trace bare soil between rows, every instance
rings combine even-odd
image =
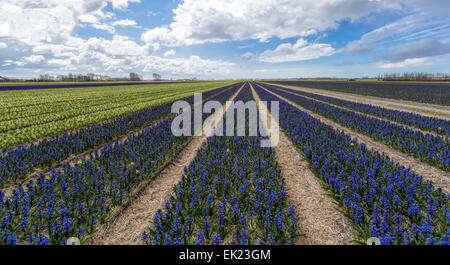
[[[212,133],[212,131],[204,131],[203,136],[193,137],[181,151],[175,160],[173,161],[140,189],[140,192],[125,207],[118,210],[119,212],[115,214],[112,221],[99,227],[87,244],[96,245],[140,245],[142,235],[158,210],[164,207],[165,203],[170,197],[173,191],[173,186],[177,184],[182,178],[185,169],[194,159],[199,149],[205,144],[207,139]],[[237,96],[244,86],[243,86],[228,100],[232,100]]]
[[[340,92],[325,90],[294,86],[267,83],[265,82],[260,82],[267,85],[274,85],[300,91],[312,93],[320,95],[332,97],[340,99],[382,107],[395,110],[410,112],[430,117],[434,117],[442,119],[450,120],[450,106],[446,106],[431,104],[416,102],[401,100],[394,99],[369,96]]]
[[[122,135],[116,137],[104,143],[91,148],[81,153],[72,155],[64,160],[55,163],[42,169],[38,168],[33,171],[25,178],[21,180],[14,184],[14,183],[5,186],[2,190],[6,197],[10,196],[17,187],[17,186],[22,185],[22,186],[27,184],[38,179],[41,174],[48,175],[52,169],[61,170],[63,164],[67,163],[73,166],[79,160],[84,160],[91,157],[95,157],[96,152],[101,152],[101,149],[110,144],[113,146],[124,143],[129,137],[135,136],[141,133],[155,125],[169,118],[174,116],[174,114],[168,114],[146,125],[139,127],[134,130]],[[209,99],[220,93],[222,93],[231,88],[225,90],[214,94],[209,97]],[[85,127],[75,129],[80,130]],[[44,138],[39,140],[41,141],[46,138]],[[113,118],[118,119],[119,117]]]
[[[286,191],[288,200],[295,208],[298,221],[298,226],[300,233],[304,235],[299,238],[298,244],[303,245],[349,245],[353,244],[357,238],[357,234],[348,218],[338,211],[339,207],[334,201],[326,192],[320,179],[316,177],[310,169],[309,164],[305,157],[301,155],[284,132],[280,129],[279,142],[274,148],[276,159],[279,166],[286,184]],[[260,99],[252,85],[252,94],[258,103]],[[265,124],[266,128],[272,126],[271,124]]]
[[[145,126],[121,136],[119,136],[107,142],[92,148],[79,154],[72,155],[60,162],[57,162],[50,166],[46,167],[43,169],[36,169],[25,178],[20,181],[16,184],[12,183],[1,190],[5,193],[5,197],[8,197],[16,189],[18,185],[25,185],[32,181],[36,181],[39,177],[42,174],[46,175],[50,174],[52,169],[61,170],[63,164],[67,163],[73,166],[79,160],[84,160],[90,157],[95,157],[96,152],[101,152],[101,149],[110,144],[113,146],[124,143],[128,138],[139,134],[170,117],[172,115],[169,115],[157,120],[156,120]]]
[[[72,133],[76,133],[91,126],[96,125],[102,125],[113,122],[121,118],[136,112],[142,111],[149,108],[152,108],[169,103],[171,102],[169,102],[158,105],[148,106],[150,107],[142,109],[132,112],[123,114],[97,122],[85,125],[72,129],[66,131],[60,132],[50,135],[33,140],[25,143],[20,144],[16,144],[8,147],[4,147],[8,150],[15,150],[19,147],[21,146],[28,147],[32,144],[36,145],[46,140],[50,140],[55,137],[61,136],[67,133],[69,134]],[[135,130],[139,130],[139,128],[148,127],[144,125],[137,128],[135,128]],[[213,95],[210,96],[212,97],[217,94],[216,93]],[[226,91],[225,90],[222,91],[217,93],[219,93]],[[232,87],[225,89],[227,90],[231,88]],[[237,83],[233,85],[237,85],[239,83]],[[108,142],[111,142],[115,140],[112,140]],[[169,114],[166,118],[170,116]],[[21,129],[23,128],[19,128],[17,129]],[[2,148],[0,148],[0,152]]]
[[[295,93],[291,91],[283,90],[284,92],[288,93],[302,97],[331,106],[341,109],[347,110],[368,117],[374,118],[400,126],[407,128],[415,132],[420,132],[425,135],[429,134],[435,137],[440,137],[444,138],[447,136],[440,135],[434,132],[428,131],[423,130],[419,128],[404,124],[394,121],[381,117],[366,113],[346,107],[342,106],[336,105],[332,103],[317,99],[307,96],[299,94],[295,94]]]
[[[313,112],[305,109],[297,104],[265,88],[264,89],[268,92],[284,100],[293,106],[315,118],[323,123],[332,127],[337,130],[349,135],[360,143],[365,144],[368,149],[388,156],[392,161],[412,170],[415,173],[423,177],[423,179],[432,181],[435,187],[440,188],[446,193],[450,193],[450,174],[446,172],[421,161],[409,155],[396,150],[380,142],[376,141],[369,137],[353,131],[352,130]]]

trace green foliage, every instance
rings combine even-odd
[[[133,85],[127,86],[66,88],[16,91],[0,91],[0,148],[28,142],[41,138],[81,127],[154,106],[162,104],[188,96],[192,95],[196,92],[204,92],[228,85],[234,82],[200,82],[196,83],[161,84],[155,85]]]

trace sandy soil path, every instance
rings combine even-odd
[[[141,237],[149,223],[152,220],[158,209],[163,208],[165,203],[171,196],[173,186],[181,180],[185,167],[189,165],[194,159],[198,151],[206,141],[207,138],[212,135],[212,131],[203,131],[203,136],[193,137],[187,145],[180,153],[174,161],[153,178],[153,180],[146,183],[134,199],[129,203],[117,214],[113,216],[112,221],[104,225],[100,225],[97,231],[87,243],[94,245],[137,245],[141,244]],[[233,100],[243,88],[245,84],[229,99]],[[226,110],[224,105],[224,111]]]
[[[131,114],[132,113],[127,113],[129,114],[125,114],[114,117],[98,122],[78,127],[74,129],[69,130],[62,132],[57,133],[27,142],[27,143],[18,144],[11,146],[10,146],[5,149],[11,150],[15,150],[20,146],[28,147],[32,144],[36,145],[40,143],[45,140],[49,140],[55,137],[63,135],[66,133],[70,134],[71,133],[75,133],[80,131],[81,130],[93,125],[100,125],[112,122],[121,118],[124,116]],[[136,130],[147,126],[144,125],[135,129]],[[155,105],[150,107],[148,108],[150,108],[158,106],[159,105]],[[231,85],[234,86],[240,84],[238,83]],[[145,109],[143,109],[136,111],[136,112],[144,110]],[[111,140],[110,142],[114,141],[115,140]],[[166,102],[165,104],[171,102]],[[215,95],[211,95],[211,97],[213,96]],[[170,114],[166,116],[170,116]],[[0,152],[2,151],[0,148]],[[226,88],[228,89],[232,88],[230,87],[231,88]],[[225,91],[224,89],[222,92]]]
[[[298,243],[302,245],[352,245],[357,238],[357,234],[351,225],[350,220],[336,209],[339,208],[331,197],[327,195],[323,187],[323,183],[310,171],[307,160],[297,150],[284,132],[280,130],[279,143],[274,148],[276,159],[281,169],[283,177],[286,183],[286,192],[290,203],[295,207],[298,221],[299,232],[305,235],[300,238]],[[257,102],[261,100],[251,85],[253,95]],[[264,124],[266,128],[271,128],[272,124]]]
[[[450,120],[450,106],[446,106],[416,102],[369,96],[340,92],[331,91],[309,88],[295,86],[291,86],[274,84],[278,86],[316,94],[326,96],[337,98],[350,101],[378,106],[401,111],[411,112],[426,116],[433,117]],[[272,85],[269,83],[264,83],[265,84]]]
[[[91,157],[95,157],[104,147],[110,144],[113,146],[124,143],[128,138],[138,134],[148,129],[171,116],[171,115],[165,117],[152,122],[145,126],[121,136],[119,136],[106,143],[97,146],[90,149],[79,154],[73,155],[63,160],[45,168],[41,169],[36,169],[25,178],[20,181],[16,184],[10,184],[5,186],[2,190],[5,194],[6,197],[10,196],[17,187],[19,185],[25,186],[27,184],[32,181],[36,181],[42,173],[47,176],[46,177],[50,174],[52,169],[61,170],[63,164],[67,163],[73,166],[79,160],[85,160]]]
[[[73,166],[79,160],[85,160],[91,157],[95,157],[98,152],[101,152],[101,149],[110,144],[113,146],[124,143],[129,137],[135,136],[141,133],[155,125],[169,118],[174,116],[174,114],[169,114],[144,126],[142,126],[134,130],[123,135],[118,136],[107,142],[94,147],[90,149],[79,154],[75,154],[63,160],[64,161],[57,162],[51,165],[42,169],[39,168],[30,173],[27,177],[21,180],[16,184],[11,184],[7,185],[1,190],[5,193],[5,197],[9,197],[19,184],[20,185],[24,186],[31,181],[36,181],[41,174],[48,175],[50,174],[52,169],[58,170],[62,169],[62,164],[68,163]],[[226,91],[231,88],[227,89],[210,96],[209,98],[211,98],[218,94]]]
[[[375,118],[381,120],[387,121],[387,122],[408,128],[416,132],[420,132],[424,134],[424,135],[429,134],[433,136],[438,137],[439,136],[444,138],[445,136],[440,135],[434,132],[427,131],[411,126],[403,124],[377,116],[365,113],[342,106],[337,105],[328,102],[303,95],[297,94],[291,91],[280,89],[288,93],[302,97],[319,102],[332,106],[342,109],[348,110],[359,114],[365,116]]]
[[[335,129],[349,135],[360,143],[364,143],[367,147],[369,149],[377,152],[386,154],[393,161],[398,164],[410,169],[417,174],[421,176],[426,180],[429,180],[433,182],[435,187],[441,188],[445,193],[450,193],[450,174],[444,171],[430,165],[422,162],[415,158],[406,154],[389,147],[381,142],[376,141],[369,137],[355,132],[345,127],[308,110],[307,110],[293,102],[271,91],[264,88],[268,92],[284,100],[293,106],[326,124],[333,127]]]

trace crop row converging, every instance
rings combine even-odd
[[[443,193],[440,188],[436,189],[430,181],[424,182],[421,177],[407,169],[392,162],[387,156],[368,150],[365,145],[357,142],[347,135],[326,125],[265,90],[258,87],[257,91],[262,100],[270,101],[275,100],[280,101],[280,125],[292,141],[310,162],[313,172],[326,184],[331,195],[345,210],[345,214],[352,220],[362,240],[372,237],[377,237],[381,239],[382,244],[441,244],[445,245],[449,243],[449,229],[450,216],[449,207],[450,195]]]
[[[1,232],[0,243],[5,244],[64,244],[68,238],[73,236],[81,238],[83,242],[95,232],[96,225],[107,222],[113,207],[122,204],[134,196],[134,190],[178,154],[190,137],[175,137],[171,131],[172,116],[138,133],[130,135],[122,142],[111,143],[101,149],[94,152],[84,160],[79,160],[73,165],[64,162],[61,169],[52,169],[50,176],[42,175],[34,182],[29,182],[24,188],[21,184],[7,198],[0,190],[0,228]],[[214,101],[225,102],[239,87],[233,86],[212,97]],[[167,108],[166,105],[159,108]]]

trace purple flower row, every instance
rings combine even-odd
[[[435,136],[428,134],[425,135],[418,131],[411,130],[410,128],[395,124],[391,122],[368,116],[352,111],[340,108],[324,103],[313,100],[300,95],[287,92],[270,86],[264,85],[268,89],[298,104],[303,107],[353,130],[369,136],[374,139],[382,142],[402,152],[413,155],[422,161],[442,169],[446,171],[450,171],[450,142],[447,137]]]
[[[29,173],[36,168],[43,168],[99,145],[110,141],[116,137],[141,127],[149,124],[154,121],[170,115],[172,102],[149,108],[125,115],[119,117],[108,121],[87,126],[75,131],[62,134],[41,141],[35,144],[22,144],[15,148],[4,149],[0,154],[0,188],[6,184],[13,182],[15,183],[23,178]],[[203,99],[231,88],[237,88],[239,84],[216,89],[203,93]],[[193,104],[194,96],[183,99]]]
[[[386,155],[371,151],[365,145],[352,140],[350,136],[336,130],[294,107],[278,97],[258,87],[257,92],[262,100],[270,101],[275,100],[280,101],[280,126],[287,134],[298,149],[308,160],[314,173],[324,182],[331,196],[345,209],[345,213],[353,222],[363,245],[369,237],[379,237],[382,244],[440,244],[445,245],[449,244],[450,202],[450,195],[443,193],[441,189],[435,188],[431,181],[425,182],[422,177],[402,166],[394,163]]]
[[[187,141],[189,137],[176,137],[172,134],[171,127],[172,118],[168,118],[135,135],[128,136],[125,142],[119,143],[111,143],[96,151],[87,160],[79,160],[73,165],[65,163],[61,169],[52,169],[50,176],[41,175],[35,182],[29,182],[24,188],[21,184],[14,190],[12,195],[7,197],[0,190],[0,244],[65,244],[67,239],[71,237],[78,237],[84,242],[86,237],[94,233],[98,224],[108,222],[112,207],[116,205],[122,205],[127,198],[133,196],[134,189],[147,180],[166,163],[175,157]],[[239,87],[235,87],[222,93],[235,93]],[[213,100],[224,100],[221,94],[213,96]]]

